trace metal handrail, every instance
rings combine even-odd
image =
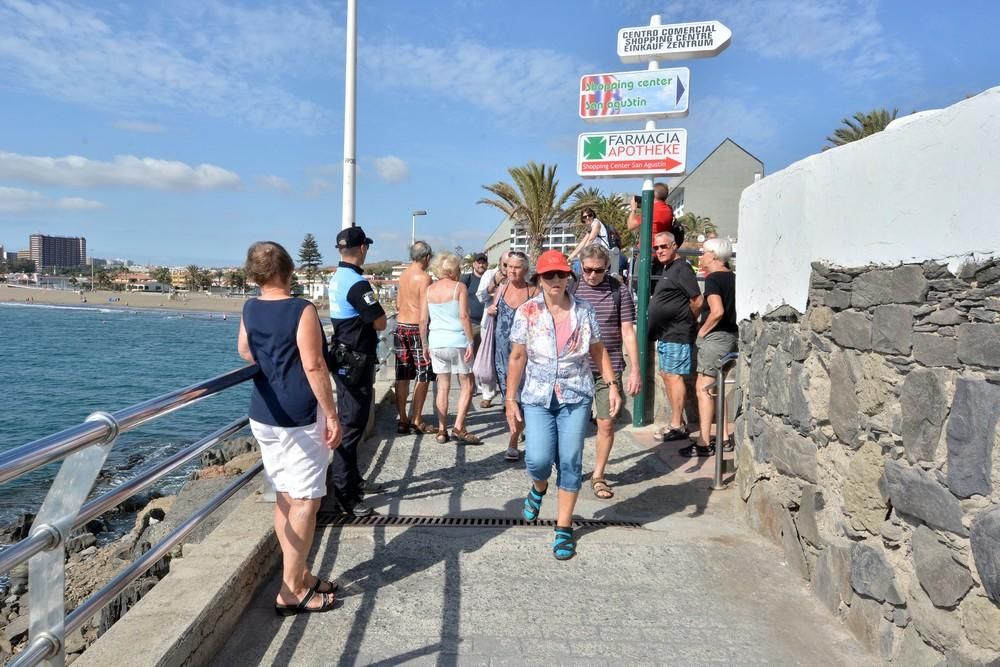
[[[715,468],[712,489],[717,490],[725,488],[722,482],[724,463],[723,459],[724,449],[724,437],[726,424],[725,405],[725,386],[731,382],[726,380],[726,374],[739,357],[738,352],[730,352],[718,359],[718,374],[716,380],[709,387],[714,385],[716,389],[716,433]]]
[[[28,537],[0,553],[0,572],[5,572],[29,559],[30,628],[29,643],[11,665],[33,665],[52,660],[54,664],[63,664],[64,636],[78,628],[149,568],[262,469],[260,462],[232,483],[165,538],[67,616],[64,611],[65,565],[62,548],[73,529],[81,526],[180,468],[247,425],[249,420],[244,416],[215,431],[133,478],[84,504],[102,466],[120,434],[251,379],[259,370],[256,365],[250,365],[111,413],[95,412],[83,423],[16,448],[0,456],[0,483],[66,457],[48,492]]]
[[[106,585],[79,606],[65,618],[65,634],[70,634],[80,628],[84,623],[121,593],[126,587],[161,560],[165,555],[262,470],[264,463],[258,462],[217,494],[205,505],[129,566],[118,574]],[[31,667],[51,657],[61,649],[60,642],[50,635],[44,633],[32,641],[28,648],[19,654],[9,667]]]
[[[111,421],[92,420],[39,439],[0,454],[0,484],[33,470],[71,455],[95,443],[105,442],[118,435],[185,406],[201,400],[250,379],[257,373],[258,368],[255,364],[243,367],[176,391],[146,401],[110,414]]]
[[[78,528],[119,504],[139,491],[162,479],[226,438],[236,433],[248,424],[248,417],[243,417],[216,431],[170,457],[160,464],[125,482],[108,492],[92,500],[83,506],[73,523],[73,529]],[[0,573],[8,571],[44,550],[55,547],[59,532],[38,526],[39,530],[33,530],[31,535],[0,553]]]

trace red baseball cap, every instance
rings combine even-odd
[[[570,272],[571,268],[565,255],[561,252],[557,250],[549,250],[542,253],[539,257],[536,267],[536,273],[541,274],[553,271],[561,271]]]

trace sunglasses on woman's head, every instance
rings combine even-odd
[[[542,279],[547,280],[567,279],[570,275],[569,272],[563,271],[548,271],[550,272],[545,272],[539,275]]]

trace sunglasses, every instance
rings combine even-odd
[[[550,271],[539,274],[541,278],[548,281],[566,279],[570,276],[569,272],[563,271]]]
[[[595,216],[585,214],[581,216],[583,220],[584,219],[591,219]]]
[[[674,247],[674,245],[672,244],[662,244],[660,245],[654,245],[652,249],[657,250],[663,249],[664,250],[669,249]]]
[[[606,268],[599,268],[583,267],[582,270],[585,274],[602,274],[606,272]]]

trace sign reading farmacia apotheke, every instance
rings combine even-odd
[[[660,129],[648,131],[628,131],[589,133],[579,134],[578,141],[577,174],[583,177],[628,177],[646,175],[677,175],[685,173],[686,163],[687,133],[685,129]]]
[[[688,93],[690,73],[687,67],[671,69],[584,75],[580,82],[580,117],[589,120],[614,120],[639,117],[646,118],[684,117],[688,112]]]
[[[623,63],[637,63],[655,60],[676,60],[715,56],[729,46],[733,34],[726,26],[717,21],[704,21],[691,23],[623,28],[618,33],[617,52]]]

